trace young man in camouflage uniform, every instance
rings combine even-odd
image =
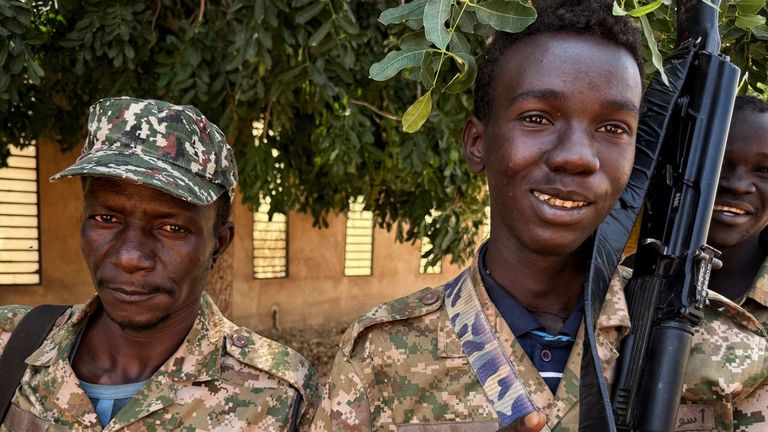
[[[591,250],[589,238],[609,212],[626,184],[632,165],[642,87],[638,30],[625,18],[612,16],[610,3],[574,2],[539,4],[537,21],[520,34],[496,34],[479,69],[475,93],[474,116],[467,121],[463,136],[465,156],[473,173],[486,172],[490,196],[492,233],[467,270],[445,286],[424,289],[412,295],[375,307],[352,325],[345,333],[311,431],[496,431],[504,414],[493,402],[505,398],[503,387],[514,380],[495,363],[489,373],[471,365],[471,360],[497,341],[538,410],[506,430],[538,431],[545,425],[552,431],[577,431],[579,410],[579,378],[583,341],[583,288]],[[744,408],[759,424],[766,405],[753,390],[765,377],[765,340],[753,321],[735,308],[728,324],[712,323],[700,334],[726,336],[699,347],[692,360],[721,376],[710,389],[725,388],[735,400],[712,399],[705,401],[690,393],[685,414],[706,404],[706,415],[715,406],[718,415],[728,417],[706,430],[728,429],[734,405],[744,402],[749,393],[755,397]],[[629,274],[623,269],[615,275],[597,321],[597,347],[607,379],[611,383],[619,344],[631,327],[623,287]],[[682,427],[707,425],[711,418],[689,420],[689,414]],[[464,298],[475,298],[467,302],[475,309],[462,309]],[[687,382],[701,384],[695,373]],[[491,338],[483,336],[482,328],[490,329]]]
[[[736,100],[715,204],[709,234],[709,242],[722,252],[723,268],[714,272],[711,279],[710,288],[738,303],[757,318],[768,329],[768,231],[764,231],[768,224],[768,103],[753,96],[738,96]]]
[[[189,431],[293,431],[302,417],[313,415],[316,385],[313,369],[302,356],[288,348],[227,321],[203,289],[207,274],[234,238],[234,226],[228,219],[238,177],[232,152],[222,132],[193,107],[172,105],[161,101],[118,98],[101,100],[91,108],[88,135],[81,157],[52,180],[80,176],[83,180],[84,200],[81,233],[82,250],[98,293],[88,303],[74,306],[62,315],[38,350],[26,359],[28,366],[1,430],[148,431],[184,430]],[[0,307],[0,353],[12,332],[29,308],[21,306]]]

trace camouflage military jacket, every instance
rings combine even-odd
[[[291,420],[295,409],[302,416],[312,416],[316,399],[316,377],[313,369],[302,356],[288,348],[235,325],[224,317],[207,294],[203,294],[199,315],[183,344],[154,374],[143,388],[106,426],[105,431],[285,431],[292,430]],[[69,357],[73,344],[86,322],[86,317],[101,306],[96,296],[89,303],[72,307],[59,320],[39,349],[26,359],[28,367],[13,399],[12,406],[0,430],[4,432],[67,431],[101,431],[102,427],[90,400],[81,388],[69,362]],[[11,332],[30,307],[7,306],[0,308],[0,353],[4,349]]]
[[[768,256],[759,269],[750,289],[740,303],[740,305],[758,319],[768,332]]]
[[[429,431],[495,431],[500,427],[493,406],[479,384],[449,320],[443,302],[444,288],[425,288],[411,295],[374,308],[352,325],[343,338],[320,406],[311,427],[311,431],[401,431],[406,432]],[[483,311],[537,406],[545,413],[550,428],[554,431],[576,431],[578,427],[579,374],[584,334],[583,324],[579,332],[556,393],[552,393],[486,293],[475,261],[467,271],[479,297]],[[604,305],[597,322],[598,351],[609,381],[618,355],[616,349],[619,342],[629,329],[629,318],[622,287],[628,272],[621,271],[612,281]]]
[[[406,297],[374,308],[352,325],[343,338],[320,406],[311,427],[313,432],[336,431],[399,431],[403,432],[496,431],[499,426],[493,407],[476,378],[449,322],[443,303],[443,287],[425,289]],[[768,430],[765,412],[767,408],[765,339],[756,321],[733,303],[714,294],[715,299],[705,313],[705,322],[696,332],[688,371],[677,430],[729,431],[734,430]],[[579,370],[582,355],[583,323],[555,394],[551,392],[487,295],[475,262],[468,270],[486,316],[536,404],[546,416],[551,431],[578,431]],[[611,384],[618,354],[619,343],[629,330],[630,324],[623,287],[630,274],[626,268],[620,268],[611,283],[597,323],[598,350],[607,381]],[[693,417],[702,413],[717,417],[713,424],[712,417]]]

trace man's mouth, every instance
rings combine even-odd
[[[714,212],[720,212],[728,216],[739,216],[746,215],[748,211],[737,207],[725,205],[716,204],[712,207]]]
[[[584,207],[590,204],[586,201],[576,200],[571,200],[560,197],[556,197],[551,195],[534,190],[533,194],[538,200],[546,203],[554,207],[565,209],[572,209]]]

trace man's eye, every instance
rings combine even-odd
[[[115,223],[118,221],[117,220],[114,216],[110,215],[92,215],[88,218],[98,222],[105,223]]]
[[[165,224],[160,227],[160,229],[166,231],[170,233],[185,233],[189,231],[188,229],[180,225],[172,224]]]
[[[601,126],[598,130],[600,132],[604,132],[606,133],[619,135],[628,133],[626,129],[623,127],[616,125],[612,124],[608,124],[608,125]]]
[[[541,115],[537,114],[529,114],[521,117],[521,121],[538,125],[548,125],[552,123],[545,117]]]

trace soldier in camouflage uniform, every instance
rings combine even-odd
[[[424,290],[376,307],[356,321],[343,337],[311,431],[397,431],[401,432],[496,431],[507,413],[496,404],[521,383],[550,431],[578,431],[580,366],[584,333],[581,305],[591,235],[610,210],[626,182],[632,163],[641,91],[638,30],[625,19],[612,16],[610,3],[567,2],[539,4],[537,21],[520,34],[496,34],[480,67],[475,90],[475,109],[463,132],[465,156],[472,172],[486,171],[491,201],[491,234],[466,271],[445,285]],[[696,334],[679,430],[766,430],[766,348],[764,334],[752,317],[727,300],[717,297],[706,312],[705,324]],[[631,327],[623,287],[630,273],[621,267],[614,277],[597,320],[597,349],[608,384],[612,383],[620,342]],[[473,359],[496,341],[518,377],[502,373],[503,363],[485,362],[490,372],[474,366]],[[535,412],[503,430],[541,431],[543,422],[527,421]],[[461,307],[464,297],[477,297],[468,320]],[[515,396],[511,412],[525,404],[525,396]],[[489,327],[492,341],[487,338],[482,327]]]
[[[41,346],[26,360],[27,368],[0,431],[167,431],[293,431],[304,416],[312,417],[317,395],[315,371],[299,353],[228,321],[203,289],[207,274],[233,239],[234,227],[228,220],[237,180],[235,160],[222,132],[193,107],[172,105],[161,101],[116,98],[101,100],[91,108],[87,141],[79,160],[52,179],[81,176],[85,193],[81,232],[82,248],[98,294],[86,304],[74,306],[61,316]],[[4,348],[12,331],[30,307],[8,306],[0,308],[0,353]]]
[[[709,234],[709,242],[722,252],[723,268],[712,273],[710,289],[718,292],[741,305],[761,321],[764,327],[768,328],[768,230],[768,155],[768,103],[753,96],[738,96],[736,100],[715,204]]]

